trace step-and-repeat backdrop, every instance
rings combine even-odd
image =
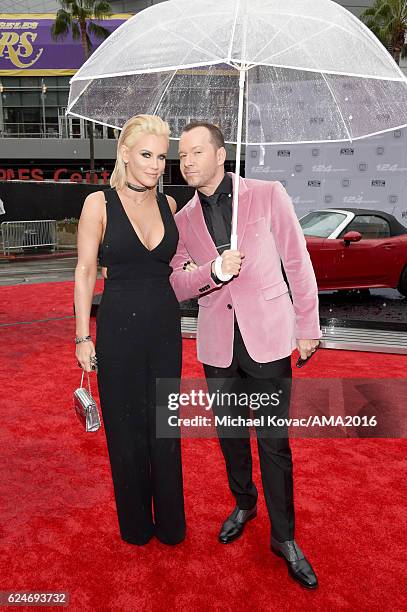
[[[265,180],[280,181],[285,187],[293,201],[298,218],[315,209],[339,207],[368,208],[386,211],[392,214],[403,224],[407,226],[407,131],[405,128],[349,143],[294,144],[284,145],[246,146],[245,177]]]

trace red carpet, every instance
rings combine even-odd
[[[1,346],[1,506],[1,567],[0,590],[67,590],[71,594],[70,609],[81,611],[179,610],[184,611],[252,609],[256,611],[407,610],[404,567],[406,522],[405,501],[406,441],[394,439],[296,439],[292,441],[295,468],[296,538],[317,570],[321,587],[315,592],[305,591],[290,580],[284,563],[268,551],[269,530],[264,501],[260,494],[259,514],[239,541],[224,547],[215,541],[220,524],[232,507],[217,440],[183,440],[183,455],[188,532],[186,542],[176,547],[167,547],[154,540],[141,549],[124,543],[119,539],[104,431],[85,435],[73,415],[71,395],[80,378],[73,349],[74,319],[66,318],[72,314],[72,282],[0,288]],[[294,373],[302,377],[405,377],[406,356],[320,350],[304,369]],[[195,342],[184,341],[184,376],[202,375],[201,366],[195,361]],[[255,480],[261,489],[257,456],[255,451]],[[48,318],[49,322],[20,323]]]

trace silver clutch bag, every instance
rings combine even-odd
[[[83,387],[83,381],[85,372],[82,370],[81,386],[74,391],[74,405],[75,411],[86,432],[90,432],[97,431],[100,427],[101,424],[97,405],[91,393],[89,373],[87,373],[88,381],[88,389]]]

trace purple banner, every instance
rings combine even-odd
[[[14,76],[35,75],[40,76],[63,75],[72,75],[85,61],[81,40],[73,40],[71,33],[57,41],[53,40],[51,33],[51,27],[55,20],[55,16],[48,14],[39,15],[27,14],[10,15],[0,14],[0,76]],[[110,19],[95,22],[112,32],[116,29],[132,15],[126,14],[112,15]],[[90,35],[94,51],[103,41]]]

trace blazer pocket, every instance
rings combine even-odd
[[[209,296],[202,296],[202,297],[198,299],[198,305],[204,307],[209,306],[211,301]]]
[[[281,295],[288,293],[288,287],[285,281],[282,280],[262,288],[261,290],[263,294],[264,299],[267,300],[272,299]]]
[[[255,224],[265,225],[265,218],[264,216],[254,220],[248,220],[246,224],[246,227],[249,227],[254,225]]]

